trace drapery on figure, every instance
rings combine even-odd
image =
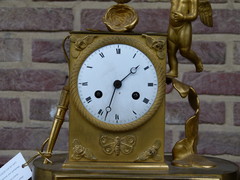
[[[207,0],[171,0],[170,18],[169,22],[168,33],[168,61],[170,69],[166,76],[173,77],[178,77],[178,63],[176,54],[179,49],[181,55],[191,61],[195,66],[197,72],[203,71],[203,66],[201,60],[191,48],[192,38],[192,29],[191,22],[195,20],[199,14],[201,22],[207,26],[211,27],[213,26],[212,13],[211,3]]]

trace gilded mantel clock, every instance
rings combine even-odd
[[[69,153],[68,160],[62,165],[66,168],[86,168],[91,166],[91,168],[111,168],[139,170],[143,169],[152,170],[165,170],[168,168],[164,161],[164,146],[165,122],[164,118],[165,104],[165,48],[165,37],[154,35],[134,34],[96,33],[72,32],[70,36],[70,57],[69,66],[70,78],[69,82],[70,90],[69,108],[70,112],[69,117]]]
[[[162,36],[158,34],[143,34],[130,32],[138,22],[138,17],[134,9],[129,6],[122,4],[130,0],[116,0],[118,4],[109,8],[103,19],[103,21],[111,32],[101,32],[97,31],[83,32],[71,32],[69,36],[63,41],[63,46],[68,38],[70,41],[70,50],[68,55],[63,47],[69,67],[69,80],[67,85],[63,89],[55,118],[49,138],[43,144],[41,151],[37,153],[44,158],[44,164],[49,164],[53,149],[65,116],[67,109],[69,109],[69,147],[67,160],[62,165],[63,170],[74,169],[109,170],[116,169],[120,171],[128,170],[130,172],[142,171],[147,174],[153,171],[156,173],[168,170],[168,166],[165,162],[164,155],[165,114],[166,52],[166,36]],[[43,153],[45,144],[48,144],[45,152]]]
[[[33,180],[53,180],[114,179],[153,179],[157,180],[164,179],[217,179],[237,179],[237,169],[235,165],[215,159],[210,160],[197,154],[198,127],[199,113],[199,101],[196,91],[191,87],[175,79],[177,75],[177,65],[174,53],[170,47],[179,48],[192,33],[184,28],[180,31],[187,35],[181,38],[176,38],[174,33],[168,33],[168,37],[157,34],[143,34],[131,32],[139,20],[134,9],[124,4],[131,0],[115,0],[118,4],[109,8],[103,18],[103,22],[111,32],[92,31],[88,32],[72,32],[63,42],[63,47],[66,40],[70,40],[70,52],[68,56],[64,47],[64,52],[69,66],[69,80],[63,89],[49,138],[44,142],[40,151],[24,165],[26,165],[38,156],[42,157],[44,161],[37,159],[33,165]],[[185,137],[177,142],[173,148],[171,157],[164,155],[165,113],[165,83],[170,83],[178,92],[182,98],[188,97],[189,104],[195,112],[185,123]],[[51,155],[65,116],[67,109],[69,109],[69,144],[68,154]],[[171,13],[171,29],[182,16],[180,12],[173,12],[177,9],[182,9],[182,13],[190,12],[187,5],[179,3],[181,5],[172,4]],[[212,21],[208,21],[211,16],[211,7],[208,1],[200,1],[192,4],[199,7],[199,13],[209,18],[203,18],[210,26]],[[170,64],[170,72],[166,74],[165,68],[166,64],[166,51],[168,51],[168,60]],[[199,59],[194,62],[197,71],[203,70]],[[171,38],[180,40],[173,46]],[[195,57],[194,53],[189,51],[190,59]],[[184,17],[183,25],[188,25],[188,23]],[[192,8],[195,13],[198,7]],[[45,152],[44,145],[48,145]]]

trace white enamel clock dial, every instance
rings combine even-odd
[[[100,48],[92,53],[83,63],[78,74],[77,84],[79,97],[86,110],[93,116],[100,121],[110,124],[126,124],[137,120],[149,111],[157,95],[158,87],[158,80],[155,68],[150,60],[143,52],[132,46],[124,44],[111,44]]]

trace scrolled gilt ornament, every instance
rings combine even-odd
[[[82,38],[76,38],[75,36],[71,36],[70,39],[70,41],[74,43],[74,48],[71,52],[71,54],[73,58],[77,58],[79,56],[80,52],[80,51],[84,50],[87,46],[91,44],[97,36],[89,35],[87,36],[86,36]]]
[[[157,55],[160,59],[164,59],[165,57],[165,46],[166,42],[163,40],[159,39],[155,39],[145,34],[141,35],[145,38],[146,38],[146,43],[148,47],[149,45],[149,47],[154,49],[155,50],[156,50]]]
[[[140,154],[135,161],[138,162],[147,161],[145,160],[152,159],[156,161],[160,161],[161,159],[160,155],[158,153],[159,148],[161,147],[161,143],[160,140],[156,140],[152,146],[151,146],[141,153]]]
[[[188,97],[188,100],[190,105],[195,112],[190,118],[186,120],[185,127],[185,138],[182,139],[177,142],[176,143],[173,148],[172,152],[173,156],[173,160],[172,162],[173,166],[186,167],[210,168],[215,167],[215,163],[212,162],[205,157],[202,156],[197,153],[198,133],[199,114],[200,108],[200,104],[197,93],[196,92],[192,87],[185,84],[175,79],[168,78],[168,82],[172,82],[173,87],[175,88],[182,98]]]
[[[84,147],[84,146],[81,145],[78,139],[74,139],[73,142],[73,153],[71,157],[74,160],[81,160],[82,158],[86,158],[86,159],[94,161],[97,160],[97,159],[89,149]]]

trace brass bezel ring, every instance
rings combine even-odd
[[[72,72],[70,75],[70,83],[71,101],[73,101],[80,112],[86,119],[94,125],[100,128],[111,131],[124,131],[132,129],[137,127],[143,124],[153,116],[162,103],[164,99],[165,95],[165,70],[161,62],[157,56],[156,51],[150,48],[145,44],[139,41],[135,38],[128,37],[118,35],[120,36],[115,36],[99,37],[95,38],[94,42],[90,44],[82,51],[80,55],[75,61],[72,67]],[[124,44],[132,46],[140,50],[150,59],[152,63],[155,68],[158,80],[158,88],[156,98],[154,102],[147,113],[138,119],[132,122],[125,124],[110,124],[99,120],[90,114],[83,104],[79,96],[77,82],[80,69],[84,62],[91,53],[104,46],[110,45],[111,44]]]

